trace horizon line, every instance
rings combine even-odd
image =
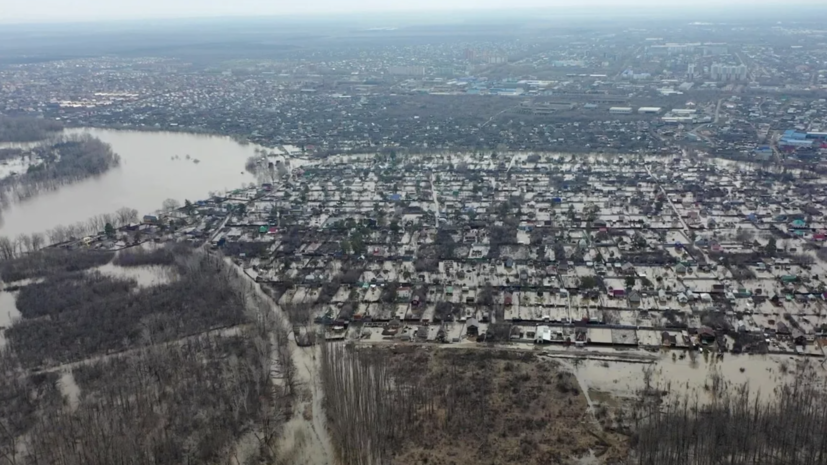
[[[580,12],[593,15],[595,6],[587,1],[585,5],[565,5],[546,7],[468,7],[437,9],[399,9],[364,11],[296,12],[256,14],[251,12],[235,14],[174,15],[164,16],[80,18],[0,18],[0,25],[10,26],[86,25],[91,24],[124,23],[157,21],[162,22],[184,21],[249,20],[263,21],[285,19],[341,19],[359,17],[366,19],[399,16],[424,16],[456,14],[462,14],[466,17],[483,16],[494,13],[509,13],[509,17],[522,16],[528,13]],[[601,12],[612,11],[620,11],[644,19],[639,13],[646,12],[648,17],[662,17],[677,13],[698,12],[702,17],[714,12],[744,10],[745,4],[679,5],[666,9],[654,9],[649,5],[638,4],[629,6],[601,5]],[[812,4],[802,0],[798,0],[780,5],[759,4],[750,6],[745,16],[752,16],[756,13],[777,10],[788,13],[798,5],[827,11],[827,4]],[[726,18],[726,23],[738,23],[731,18]],[[686,18],[686,22],[692,22],[694,18]],[[626,14],[621,19],[629,19]],[[812,22],[816,19],[808,17]]]

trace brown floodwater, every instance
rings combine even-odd
[[[113,151],[121,156],[121,165],[96,178],[90,178],[74,184],[62,186],[57,190],[43,193],[22,203],[11,205],[1,213],[0,236],[14,237],[23,233],[42,232],[60,225],[66,225],[85,220],[99,214],[112,213],[122,207],[136,208],[141,215],[160,210],[164,199],[173,198],[182,203],[187,199],[192,201],[207,198],[209,192],[232,190],[255,181],[255,177],[245,170],[245,162],[259,147],[253,144],[243,145],[227,137],[164,132],[123,131],[99,129],[72,129],[66,133],[88,133],[111,145]]]
[[[672,396],[682,397],[686,395],[704,401],[716,375],[729,389],[746,384],[752,394],[767,398],[773,395],[778,387],[793,380],[804,369],[808,370],[823,382],[827,376],[827,372],[818,360],[803,357],[786,355],[742,355],[726,354],[721,360],[713,354],[695,354],[694,358],[687,356],[680,358],[681,351],[665,351],[654,355],[644,353],[639,361],[584,359],[573,365],[575,373],[586,389],[622,397],[634,397],[640,389],[645,387],[646,371],[650,371],[650,386],[666,391]],[[611,351],[601,352],[594,350],[593,355],[613,356]],[[551,356],[560,354],[550,351]]]

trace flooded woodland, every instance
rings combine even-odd
[[[274,456],[283,425],[292,415],[292,361],[287,338],[271,309],[231,264],[216,256],[185,246],[130,249],[120,252],[42,250],[35,259],[3,262],[1,273],[12,292],[3,292],[4,312],[14,308],[14,321],[5,332],[5,348],[0,353],[0,463],[103,464],[137,461],[141,463],[226,463],[239,454],[251,457]],[[75,263],[68,266],[63,253],[71,253]],[[255,437],[252,444],[241,439]]]

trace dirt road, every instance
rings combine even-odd
[[[294,335],[290,332],[290,346],[293,363],[296,368],[296,388],[298,393],[291,418],[286,425],[278,448],[282,462],[297,465],[331,465],[335,464],[332,444],[327,429],[322,403],[323,395],[319,373],[318,347],[299,347],[296,343]],[[256,292],[271,308],[286,325],[290,326],[287,314],[262,289],[257,282],[254,286]]]

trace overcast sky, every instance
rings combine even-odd
[[[503,8],[608,7],[651,7],[660,9],[676,3],[660,0],[410,0],[406,1],[392,0],[0,0],[0,22],[10,23],[29,22],[51,22],[92,21],[118,19],[185,18],[232,16],[253,16],[295,14],[309,14],[408,11],[494,9]],[[691,0],[691,2],[677,2],[678,5],[700,8],[725,5],[730,6],[787,5],[791,3],[780,0]],[[824,0],[792,0],[797,4],[821,5]]]

